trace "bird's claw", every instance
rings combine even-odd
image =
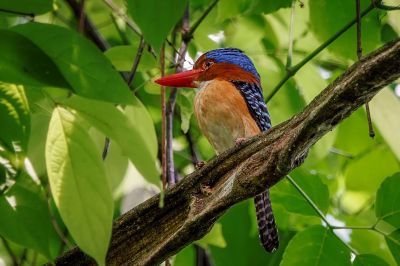
[[[208,196],[212,194],[212,190],[211,190],[210,186],[202,184],[200,187],[200,189],[201,193]]]

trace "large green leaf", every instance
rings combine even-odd
[[[400,173],[397,173],[385,179],[377,192],[375,207],[375,212],[378,219],[383,220],[397,228],[400,228],[400,206],[399,202],[400,198],[400,190],[398,189],[400,186]]]
[[[115,68],[119,71],[131,71],[137,53],[138,45],[129,45],[115,46],[109,49],[105,52],[105,56],[109,59]],[[157,67],[158,63],[156,59],[146,49],[142,53],[138,67],[138,71],[145,71],[150,70]]]
[[[354,19],[356,14],[355,1],[343,0],[309,0],[311,28],[320,41],[326,41],[349,22]],[[369,53],[380,45],[380,28],[379,17],[377,11],[371,11],[367,16],[362,19],[362,46],[364,53]],[[350,29],[341,36],[332,44],[327,48],[336,54],[347,58],[356,59],[356,30],[354,25]],[[369,0],[361,0],[362,11],[369,5],[371,4]]]
[[[59,70],[71,86],[76,94],[90,98],[115,103],[131,103],[131,95],[128,87],[117,72],[113,68],[111,64],[93,43],[73,31],[61,27],[48,24],[33,23],[29,23],[12,28],[13,30],[23,35],[29,39],[46,53],[57,66]]]
[[[154,48],[157,53],[160,51],[161,45],[171,30],[182,17],[188,1],[176,0],[165,0],[161,1],[155,0],[128,0],[128,9],[130,14],[141,30],[146,41]]]
[[[397,229],[397,230],[393,232],[389,235],[385,237],[386,241],[387,244],[390,250],[395,261],[400,265],[400,229]]]
[[[400,101],[389,88],[385,88],[375,96],[371,102],[371,114],[373,119],[374,125],[378,128],[380,132],[399,161],[400,161],[400,143],[399,139],[400,125],[400,120],[397,115],[400,114]]]
[[[282,266],[303,265],[320,265],[322,266],[351,265],[350,252],[342,242],[334,236],[331,230],[322,226],[319,225],[313,226],[303,231],[296,234],[289,243],[283,255],[283,259],[280,265]]]
[[[371,254],[363,254],[361,255],[357,255],[353,263],[353,266],[388,266],[389,264],[385,261],[379,257]]]
[[[149,181],[157,185],[160,185],[159,172],[156,166],[157,142],[154,127],[151,119],[144,106],[135,97],[133,101],[135,103],[126,107],[127,115],[111,104],[82,98],[77,96],[73,96],[64,103],[74,109],[88,122],[109,137],[119,145],[124,155],[128,156],[140,173]]]
[[[44,52],[27,38],[17,33],[7,30],[0,30],[0,34],[2,39],[0,43],[0,50],[2,51],[0,54],[0,80],[11,83],[38,86],[45,86],[70,87],[58,70],[56,66]]]
[[[304,198],[286,178],[271,189],[271,199],[274,204],[281,204],[287,211],[307,215],[314,215],[319,216],[316,212]],[[308,174],[304,171],[298,171],[294,172],[292,176],[295,181],[317,206],[322,212],[326,213],[329,206],[329,192],[327,187],[317,175]]]
[[[17,182],[11,189],[4,194],[0,196],[0,211],[1,215],[0,224],[0,235],[16,243],[25,247],[31,248],[41,253],[49,259],[54,259],[58,254],[58,249],[60,245],[60,240],[53,227],[49,213],[47,202],[43,195],[37,191],[41,189],[34,183],[35,189],[33,190],[28,189]],[[18,179],[27,178],[31,178],[22,172]]]
[[[110,189],[101,158],[101,154],[88,134],[88,127],[85,122],[69,111],[61,107],[55,107],[50,122],[46,146],[46,164],[52,195],[63,220],[77,244],[84,252],[95,258],[98,264],[104,265],[109,242],[111,235],[113,211],[113,202]]]
[[[29,108],[23,86],[4,83],[0,82],[0,119],[3,129],[7,130],[0,130],[0,145],[12,152],[26,152],[27,144],[30,131],[30,125]]]
[[[6,11],[10,11],[18,13],[31,14],[42,14],[48,12],[52,10],[54,6],[53,0],[34,0],[36,1],[28,0],[13,0],[9,1],[1,1],[0,4],[0,9],[4,10],[7,13]]]

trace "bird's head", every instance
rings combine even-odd
[[[260,77],[255,67],[249,58],[241,50],[234,48],[223,48],[221,49],[211,50],[198,58],[192,70],[187,71],[163,77],[154,81],[157,83],[164,86],[177,87],[186,87],[193,88],[200,87],[202,82],[208,81],[216,79],[231,81],[239,81],[260,84]]]

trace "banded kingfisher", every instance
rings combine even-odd
[[[195,96],[194,111],[200,129],[214,148],[217,154],[235,145],[238,140],[256,135],[271,128],[270,116],[264,101],[260,80],[260,76],[251,60],[241,50],[234,48],[222,48],[207,52],[198,58],[192,70],[170,75],[156,80],[155,82],[164,86],[194,88],[200,88]],[[279,245],[279,240],[270,200],[268,187],[264,192],[255,196],[254,200],[258,225],[260,240],[266,251],[271,252],[275,251]]]

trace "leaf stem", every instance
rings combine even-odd
[[[127,82],[128,86],[131,87],[136,72],[139,64],[140,62],[141,56],[142,56],[145,44],[144,38],[142,37],[141,37],[139,46],[135,57],[133,65],[128,77]],[[162,66],[164,69],[162,70],[165,70],[164,62],[162,62]]]
[[[297,0],[292,0],[291,13],[290,22],[289,37],[288,52],[287,57],[286,68],[287,70],[291,68],[292,64],[293,46],[293,41],[294,25],[295,9]]]
[[[268,103],[271,99],[279,90],[285,83],[288,80],[293,76],[306,64],[333,42],[351,27],[356,23],[356,18],[355,18],[347,24],[330,38],[322,44],[307,56],[301,61],[293,67],[289,68],[286,74],[282,80],[273,88],[271,92],[266,98],[266,102]],[[372,10],[374,9],[374,5],[371,4],[370,6],[363,11],[360,15],[362,18]]]

